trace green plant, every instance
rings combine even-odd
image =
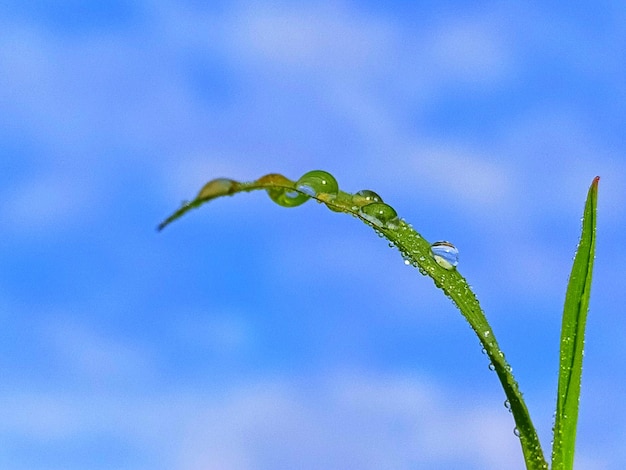
[[[417,267],[422,274],[430,277],[434,282],[455,304],[476,334],[490,360],[490,368],[495,371],[507,398],[506,404],[512,413],[515,423],[515,433],[519,437],[527,469],[548,469],[538,436],[517,383],[480,305],[469,285],[456,268],[456,248],[447,242],[429,243],[374,192],[366,189],[353,194],[340,190],[334,177],[327,172],[316,170],[307,173],[294,182],[279,174],[270,174],[251,182],[242,182],[221,178],[210,181],[202,188],[194,200],[186,203],[158,226],[160,230],[192,209],[218,197],[257,190],[265,190],[273,201],[284,207],[296,207],[313,198],[333,211],[351,214],[371,227],[400,251],[406,263]],[[596,206],[599,177],[595,177],[589,189],[582,222],[582,232],[569,280],[563,314],[558,385],[552,456],[552,470],[571,470],[573,465],[581,379],[585,327],[589,301],[595,248]]]

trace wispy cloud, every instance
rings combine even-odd
[[[0,429],[5,439],[27,438],[35,448],[51,438],[59,449],[65,446],[73,436],[110,435],[151,461],[144,451],[156,456],[161,463],[155,467],[188,470],[215,468],[233,470],[272,468],[353,468],[376,469],[386,466],[401,469],[462,465],[466,468],[487,469],[520,468],[520,450],[512,431],[513,421],[504,409],[496,411],[477,400],[459,401],[439,386],[416,377],[396,375],[380,376],[341,373],[310,382],[293,381],[285,378],[252,382],[228,391],[206,393],[199,390],[181,390],[174,394],[153,392],[142,395],[107,396],[95,393],[80,395],[70,393],[16,394],[2,401],[4,418]],[[139,457],[139,468],[148,468]]]

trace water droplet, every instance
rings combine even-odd
[[[404,262],[405,265],[407,266],[411,265],[411,263],[410,259],[405,259]]]
[[[458,250],[452,243],[445,241],[439,241],[431,244],[431,253],[436,262],[445,269],[450,270],[458,265]]]
[[[495,371],[495,366],[494,364],[490,362],[488,366],[489,370],[494,371]]]
[[[296,183],[296,187],[299,191],[303,192],[312,197],[322,193],[336,195],[339,190],[338,184],[335,178],[328,172],[320,170],[315,170],[305,173]]]
[[[373,203],[378,202],[382,203],[383,201],[379,195],[373,191],[369,190],[361,190],[357,192],[352,196],[353,202],[359,206],[361,206]]]
[[[295,207],[300,205],[307,201],[310,197],[293,189],[285,188],[268,188],[267,192],[270,198],[276,203],[284,207]]]
[[[225,178],[219,178],[210,181],[203,186],[196,197],[196,199],[200,199],[211,198],[231,194],[235,188],[236,182],[233,180]]]
[[[514,432],[515,436],[520,437],[521,435],[521,434],[520,430],[516,427],[513,430],[513,434]]]
[[[504,402],[504,405],[506,409],[510,412],[512,412],[511,404],[509,400],[507,398]]]
[[[483,332],[483,336],[486,338],[490,336],[490,332],[491,331],[487,330]]]
[[[372,203],[361,207],[360,214],[363,218],[375,225],[382,228],[388,227],[397,217],[397,212],[390,206],[384,203]]]

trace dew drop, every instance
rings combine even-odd
[[[352,197],[353,202],[359,206],[361,206],[373,203],[382,203],[383,201],[379,195],[373,191],[365,189],[367,190],[361,190],[355,193]]]
[[[490,362],[488,366],[489,370],[494,371],[495,371],[495,366],[494,364]]]
[[[381,202],[379,203],[373,203],[365,205],[360,209],[360,215],[367,220],[376,226],[383,228],[387,227],[397,219],[397,212],[390,206]]]
[[[450,270],[454,268],[458,265],[458,250],[452,243],[445,241],[439,241],[431,244],[431,253],[436,262],[445,269]]]
[[[511,404],[509,400],[507,398],[504,402],[504,405],[506,409],[510,412],[512,412]]]
[[[232,194],[236,184],[237,183],[233,180],[225,178],[219,178],[210,181],[203,186],[196,197],[198,199],[212,198],[225,195]]]
[[[520,431],[516,426],[513,430],[514,435],[518,437],[522,436]]]
[[[306,195],[292,189],[284,188],[268,188],[267,192],[270,198],[276,203],[284,207],[295,207],[301,205],[309,199],[309,196]]]
[[[339,190],[337,180],[329,173],[322,170],[314,170],[304,174],[296,183],[296,188],[300,191],[312,197],[322,193],[333,195],[337,194]]]
[[[411,265],[411,263],[410,259],[405,259],[404,262],[405,265],[407,266]]]

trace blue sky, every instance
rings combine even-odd
[[[0,282],[0,467],[13,470],[64,469],[238,470],[275,469],[522,469],[521,451],[499,385],[469,328],[449,301],[366,226],[312,203],[293,209],[279,208],[260,192],[228,198],[202,208],[157,234],[155,225],[210,179],[223,176],[246,181],[274,171],[295,179],[313,168],[332,172],[343,190],[374,189],[428,240],[452,240],[460,250],[460,269],[476,292],[512,365],[549,453],[562,303],[588,185],[600,174],[597,259],[588,328],[576,469],[608,470],[626,467],[624,264],[626,149],[623,128],[626,117],[626,12],[620,2],[380,2],[8,1],[0,9]]]

